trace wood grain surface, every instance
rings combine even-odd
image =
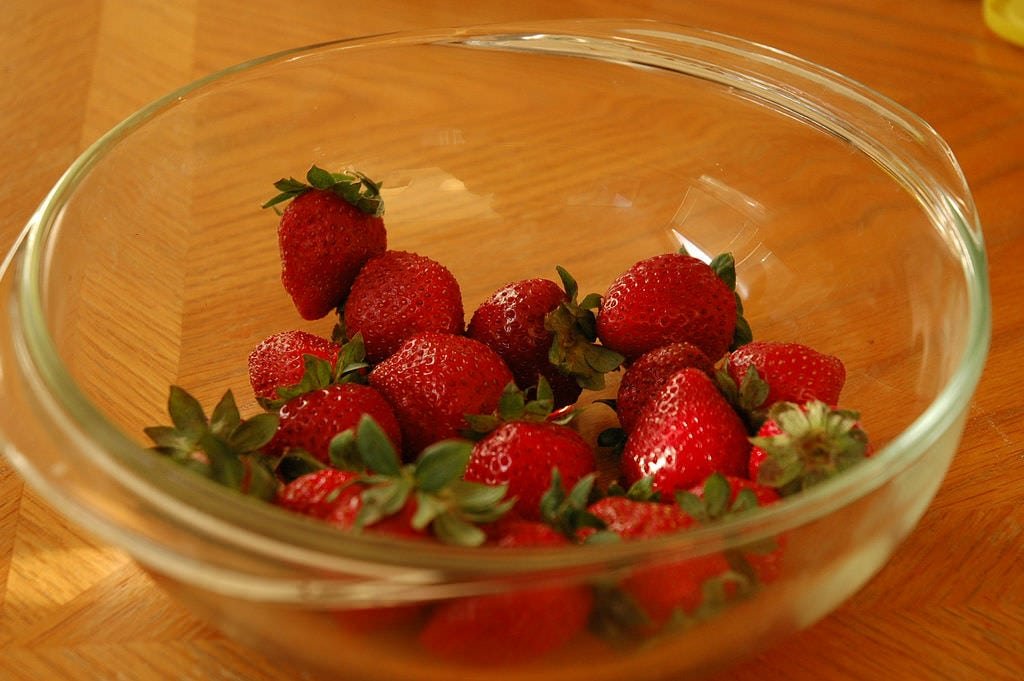
[[[4,0],[0,14],[0,154],[5,167],[0,189],[0,250],[6,251],[41,198],[73,159],[105,130],[148,101],[209,72],[271,51],[338,38],[402,29],[537,18],[642,17],[701,26],[772,45],[840,71],[897,100],[929,121],[953,148],[977,200],[990,260],[994,323],[991,358],[970,411],[961,449],[930,510],[881,574],[842,607],[812,628],[724,674],[719,681],[771,681],[816,679],[1024,680],[1024,404],[1017,383],[1024,380],[1024,281],[1019,264],[1024,258],[1024,50],[999,39],[983,25],[980,1],[780,0],[758,4],[742,0],[593,0],[539,1],[386,0],[360,3],[314,0],[291,4],[253,0]],[[87,536],[48,507],[0,459],[0,680],[225,680],[303,679],[307,676],[241,646],[208,627],[158,589],[126,555]]]

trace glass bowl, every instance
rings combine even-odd
[[[953,457],[988,348],[990,317],[983,240],[971,196],[949,148],[924,121],[874,91],[797,57],[728,36],[647,21],[592,20],[477,27],[364,37],[275,54],[214,74],[167,96],[127,119],[83,154],[48,194],[4,266],[0,361],[3,450],[20,473],[69,519],[131,554],[159,583],[231,635],[320,671],[362,679],[559,679],[686,678],[714,671],[824,617],[872,577],[924,513]],[[208,406],[229,386],[251,413],[245,357],[264,336],[292,327],[330,334],[329,322],[300,322],[280,284],[275,214],[260,208],[280,176],[300,176],[313,163],[329,169],[358,168],[383,184],[390,248],[420,252],[445,264],[460,280],[467,312],[509,280],[553,276],[557,264],[575,274],[582,292],[600,292],[634,261],[684,245],[695,255],[734,253],[744,306],[756,338],[799,341],[844,359],[848,373],[843,405],[858,410],[878,452],[841,476],[752,514],[649,541],[516,552],[350,535],[237,494],[177,467],[148,450],[143,427],[164,422],[168,385],[182,385]],[[499,664],[435,657],[418,644],[418,619],[386,616],[493,593],[528,599],[540,587],[575,585],[591,590],[653,564],[685,565],[715,552],[743,550],[767,542],[785,546],[777,578],[701,617],[691,617],[649,639],[611,642],[587,630],[552,651]]]

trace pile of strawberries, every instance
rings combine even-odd
[[[350,532],[380,533],[414,540],[500,547],[554,546],[635,540],[679,531],[763,506],[837,474],[872,453],[857,414],[838,407],[846,372],[841,360],[795,342],[753,340],[735,289],[735,263],[728,253],[708,263],[682,252],[657,254],[631,265],[603,293],[581,296],[570,273],[555,266],[558,281],[539,278],[504,283],[465,320],[460,284],[444,265],[421,254],[388,249],[379,185],[358,172],[332,173],[313,166],[304,180],[284,179],[274,184],[280,192],[263,207],[284,204],[278,231],[284,286],[303,320],[332,319],[330,335],[284,329],[253,348],[248,366],[252,391],[263,412],[243,419],[230,390],[209,414],[186,391],[172,386],[168,405],[172,424],[146,429],[156,450],[223,484]],[[340,613],[346,625],[364,627],[410,625],[426,650],[455,659],[493,663],[544,654],[586,631],[614,637],[644,637],[707,617],[732,599],[745,597],[778,574],[785,542],[778,540],[690,560],[638,569],[597,585],[548,586],[523,594],[477,596],[437,604]],[[611,409],[619,421],[591,443],[574,426],[582,411]],[[582,391],[603,391],[610,373],[620,374],[616,396],[580,408]]]

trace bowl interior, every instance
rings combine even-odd
[[[981,369],[977,351],[984,321],[980,246],[971,240],[972,212],[956,170],[926,125],[868,90],[765,48],[696,33],[666,36],[641,23],[621,31],[596,24],[577,31],[445,32],[355,40],[279,55],[213,77],[157,103],[108,135],[69,172],[44,211],[29,270],[46,334],[56,354],[42,357],[127,438],[146,446],[142,428],[163,421],[168,384],[183,385],[208,406],[230,387],[245,411],[256,411],[245,374],[247,353],[268,334],[297,327],[328,335],[334,321],[301,322],[280,284],[275,212],[259,209],[280,176],[301,176],[312,162],[329,169],[357,168],[382,183],[390,248],[420,252],[446,265],[461,282],[467,316],[492,291],[511,280],[554,275],[558,264],[575,274],[582,292],[604,292],[614,277],[637,260],[684,246],[700,258],[728,251],[737,259],[738,288],[756,338],[799,341],[843,358],[849,372],[843,405],[856,410],[879,446],[906,432],[946,390],[946,409],[962,408],[970,389],[948,395],[951,380]],[[583,429],[591,434],[612,423],[611,414],[596,407],[587,414]],[[131,458],[150,456],[132,447]]]

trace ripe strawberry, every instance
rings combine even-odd
[[[553,388],[556,407],[574,403],[584,387],[599,389],[603,386],[603,374],[617,367],[622,360],[620,356],[594,344],[593,315],[589,308],[597,305],[597,297],[589,296],[581,303],[577,301],[578,286],[567,270],[558,267],[562,288],[552,281],[540,278],[512,282],[497,290],[476,309],[467,330],[468,335],[488,345],[506,361],[520,389],[526,390],[538,384],[538,377],[544,377]]]
[[[433,442],[456,436],[469,427],[465,415],[491,413],[497,407],[505,387],[513,380],[511,373],[499,356],[486,345],[468,337],[434,332],[422,332],[407,339],[393,355],[374,367],[369,376],[370,385],[380,391],[392,405],[400,423],[407,454],[415,454]]]
[[[477,524],[495,522],[511,507],[511,503],[502,500],[508,490],[503,486],[487,486],[462,480],[473,447],[468,441],[452,440],[437,443],[421,452],[415,463],[403,465],[388,436],[371,416],[363,415],[356,426],[331,439],[331,461],[354,465],[359,472],[339,471],[330,468],[305,474],[290,482],[278,497],[278,503],[287,508],[323,519],[341,529],[352,531],[364,531],[401,537],[422,539],[433,536],[444,542],[468,546],[482,544],[488,537]]]
[[[685,367],[697,368],[711,376],[714,370],[711,360],[697,347],[687,341],[665,345],[645,353],[636,360],[624,373],[617,392],[615,407],[622,428],[627,434],[631,431],[643,407],[673,373]]]
[[[238,490],[244,494],[270,500],[275,496],[278,482],[265,458],[260,453],[261,448],[273,437],[279,422],[277,414],[262,413],[247,419],[242,419],[231,391],[226,391],[208,417],[198,400],[178,386],[171,386],[168,399],[168,412],[173,425],[146,427],[143,432],[155,443],[152,449],[185,467],[222,485]]]
[[[600,633],[611,638],[646,636],[656,632],[675,618],[695,613],[700,609],[720,606],[720,602],[710,602],[717,590],[724,590],[726,585],[740,581],[743,577],[734,574],[725,556],[719,552],[684,561],[664,562],[638,568],[627,574],[615,585],[598,586],[596,613],[593,622]],[[588,512],[605,523],[605,532],[611,532],[626,540],[639,540],[683,531],[694,526],[697,522],[676,505],[635,500],[619,496],[609,496],[588,506]]]
[[[750,449],[745,425],[705,372],[692,367],[686,367],[671,375],[642,411],[627,439],[622,455],[622,469],[627,482],[632,483],[648,476],[653,476],[653,488],[665,495],[687,489],[700,482],[715,471],[728,475],[741,475],[746,467]]]
[[[440,603],[428,618],[419,636],[419,642],[425,649],[442,658],[482,665],[499,665],[531,660],[569,644],[585,627],[594,600],[587,586],[567,580],[563,583],[499,593],[465,597]],[[543,524],[519,521],[502,524],[500,535],[492,542],[495,546],[512,549],[528,547],[568,545],[568,540]]]
[[[741,408],[760,416],[755,422],[759,423],[768,409],[777,402],[792,402],[800,404],[813,400],[820,400],[830,405],[836,405],[845,382],[846,372],[844,364],[836,357],[821,353],[803,344],[772,341],[753,341],[730,352],[718,378],[721,386]]]
[[[786,402],[777,402],[771,408],[765,421],[754,438],[748,465],[748,475],[751,480],[776,488],[784,495],[796,492],[835,476],[873,453],[866,433],[859,425],[857,412],[835,408],[819,400],[813,400],[802,405]]]
[[[686,341],[696,346],[714,361],[724,355],[730,347],[749,341],[749,328],[743,318],[738,296],[734,293],[735,269],[732,255],[719,256],[709,265],[700,260],[680,252],[663,254],[637,262],[615,279],[602,300],[597,317],[597,334],[603,345],[624,355],[629,362],[667,343]]]
[[[692,517],[702,523],[713,522],[774,503],[781,498],[775,489],[744,478],[716,473],[687,492],[677,493],[676,498],[678,504]],[[745,581],[732,586],[741,586],[746,590],[775,581],[781,573],[785,542],[785,534],[727,549],[725,555],[732,569],[742,576]],[[727,591],[725,595],[730,597],[736,595]]]
[[[471,428],[465,436],[477,440],[464,479],[489,484],[506,484],[511,498],[516,499],[515,509],[521,518],[541,520],[540,500],[548,493],[554,476],[572,486],[596,469],[596,458],[592,447],[573,429],[568,426],[576,414],[574,410],[563,414],[564,408],[553,413],[554,397],[550,384],[541,376],[536,391],[536,399],[528,400],[526,392],[509,383],[504,390],[495,414],[466,415]]]
[[[324,463],[329,463],[329,446],[332,439],[338,434],[356,426],[364,415],[370,415],[384,430],[395,447],[401,447],[402,437],[399,423],[389,402],[374,388],[354,383],[343,383],[301,394],[290,399],[282,405],[279,412],[280,424],[272,439],[262,450],[269,456],[278,456],[290,450],[298,449],[307,452],[316,459]]]
[[[346,333],[350,335],[361,334],[364,340],[367,359],[373,363],[380,362],[395,352],[405,339],[419,332],[433,331],[460,335],[464,329],[464,313],[460,287],[452,273],[442,265],[424,256],[404,251],[388,251],[368,261],[353,282],[349,296],[344,305],[342,319]]]
[[[249,380],[257,400],[272,400],[276,398],[278,389],[299,383],[305,371],[304,356],[311,355],[327,361],[333,371],[341,347],[333,341],[301,330],[293,330],[274,334],[266,338],[253,349],[248,358]]]
[[[386,251],[386,231],[382,217],[383,207],[377,184],[360,173],[330,173],[313,165],[308,172],[305,183],[295,179],[280,179],[274,186],[281,192],[264,204],[264,208],[291,200],[280,219],[278,237],[282,268],[282,282],[300,315],[309,320],[323,318],[344,300],[357,273],[368,259]]]
[[[545,421],[537,422],[521,420],[505,422],[476,443],[464,479],[491,485],[508,484],[509,496],[517,499],[515,509],[525,519],[540,520],[540,500],[551,485],[553,469],[558,469],[566,485],[573,486],[584,476],[595,471],[596,463],[594,450],[576,431],[567,426]]]
[[[279,488],[274,504],[300,514],[321,519],[327,518],[339,503],[344,503],[343,492],[347,489],[352,490],[344,494],[346,498],[360,490],[357,484],[361,474],[352,471],[326,467],[298,477]]]

